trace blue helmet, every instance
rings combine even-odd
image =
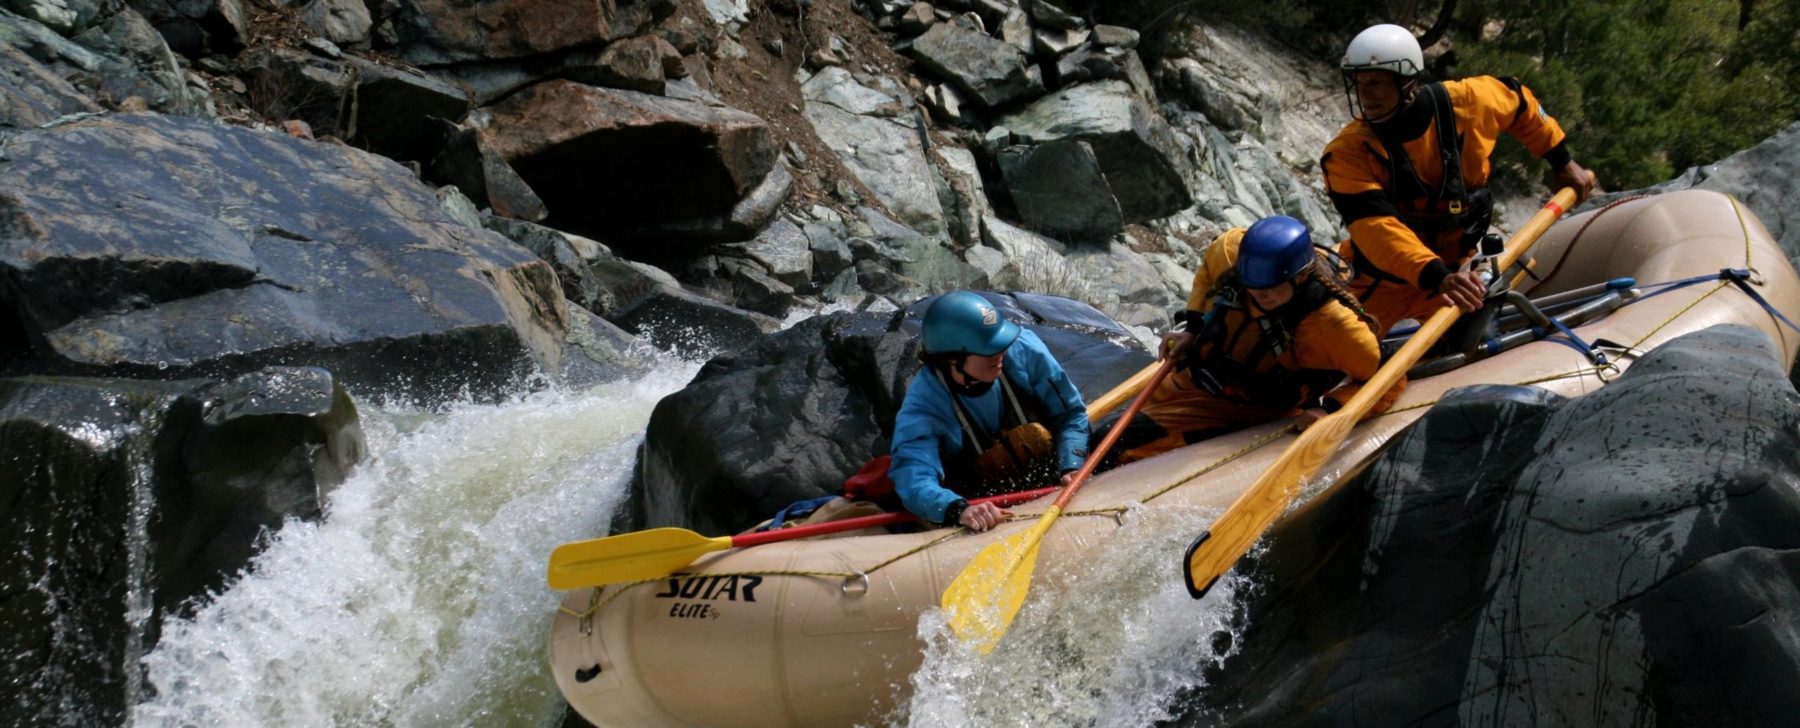
[[[1018,325],[1005,319],[993,305],[977,294],[965,291],[955,291],[941,296],[928,307],[924,315],[922,324],[923,350],[930,354],[972,354],[982,356],[992,356],[1007,349],[1019,335],[1021,330]]]
[[[1243,285],[1248,288],[1269,288],[1291,280],[1306,270],[1315,258],[1308,228],[1301,221],[1285,216],[1271,216],[1258,221],[1248,228],[1241,240],[1236,267]]]

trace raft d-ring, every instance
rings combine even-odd
[[[868,576],[865,572],[857,571],[853,575],[845,577],[840,584],[840,591],[843,596],[863,596],[870,590],[870,581]],[[853,586],[860,583],[860,589],[853,594],[852,590]]]
[[[1112,517],[1118,527],[1124,527],[1125,523],[1125,510],[1121,508],[1112,511]]]
[[[1622,370],[1616,362],[1610,361],[1601,366],[1596,368],[1596,376],[1604,383],[1608,383],[1622,374]]]

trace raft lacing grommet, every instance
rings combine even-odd
[[[865,572],[857,571],[854,574],[846,577],[840,583],[840,593],[844,596],[863,596],[870,590],[870,581],[868,576]],[[854,594],[851,593],[852,585],[860,582],[860,590]]]

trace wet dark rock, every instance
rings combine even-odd
[[[446,215],[435,195],[394,162],[347,147],[299,141],[279,134],[152,115],[112,115],[14,135],[0,169],[0,318],[21,322],[17,335],[32,353],[13,370],[169,378],[239,372],[271,364],[326,365],[352,389],[429,400],[450,396],[495,396],[537,370],[555,371],[567,308],[550,267],[497,234],[467,227]]]
[[[1209,674],[1186,725],[1335,725],[1349,715],[1368,725],[1780,725],[1800,712],[1800,634],[1800,465],[1800,400],[1765,335],[1744,327],[1719,326],[1673,340],[1643,357],[1614,384],[1567,402],[1521,386],[1446,396],[1362,476],[1278,525],[1255,572],[1263,588],[1241,606],[1248,620],[1238,652]]]
[[[651,419],[630,501],[621,510],[614,529],[675,525],[712,533],[734,532],[762,520],[790,502],[836,491],[845,478],[872,456],[885,453],[904,388],[917,367],[915,336],[927,299],[897,314],[837,313],[813,318],[711,360],[685,389],[660,401]],[[1125,330],[1083,303],[1044,296],[986,294],[1009,319],[1021,322],[1039,335],[1063,364],[1086,398],[1100,395],[1151,361]]]
[[[491,209],[494,214],[529,222],[543,221],[549,214],[544,202],[501,155],[486,143],[482,135],[476,129],[456,128],[447,133],[447,141],[432,161],[428,173],[431,180],[456,186],[477,207]]]
[[[220,588],[254,556],[264,534],[291,518],[316,519],[324,496],[365,453],[357,414],[345,390],[320,368],[269,368],[229,380],[148,381],[31,377],[0,380],[0,527],[7,536],[0,579],[0,620],[9,626],[0,642],[0,721],[9,725],[123,722],[135,660],[155,644],[162,617],[182,612],[189,601]]]

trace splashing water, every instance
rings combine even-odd
[[[1099,542],[1080,563],[1056,564],[1034,581],[1034,590],[998,648],[984,659],[956,640],[941,609],[926,613],[918,630],[928,645],[923,666],[912,676],[912,698],[889,723],[924,728],[963,726],[1140,726],[1174,718],[1172,701],[1183,691],[1201,686],[1204,666],[1223,660],[1236,647],[1215,648],[1214,634],[1235,631],[1229,624],[1232,595],[1245,585],[1241,576],[1229,575],[1198,604],[1190,598],[1174,563],[1193,535],[1208,526],[1219,513],[1196,508],[1138,507],[1128,512],[1120,532]]]
[[[437,414],[399,409],[365,409],[362,420],[373,456],[330,496],[327,517],[316,523],[290,522],[276,534],[247,574],[188,619],[167,621],[157,648],[143,659],[154,695],[133,709],[132,723],[146,725],[555,725],[564,705],[545,666],[543,639],[559,597],[544,584],[545,559],[557,543],[597,536],[625,492],[653,404],[689,381],[699,364],[662,360],[653,374],[580,392],[544,391],[498,405],[462,405]]]

